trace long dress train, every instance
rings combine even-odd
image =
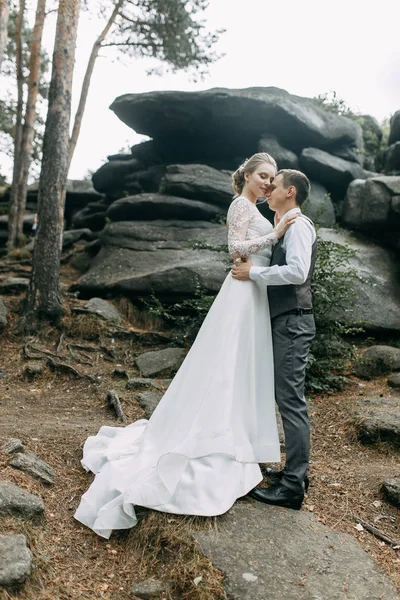
[[[124,427],[101,427],[97,435],[87,438],[84,447],[82,465],[97,475],[81,501],[74,517],[104,538],[108,538],[113,530],[129,528],[136,524],[135,505],[175,514],[214,516],[227,512],[237,498],[245,495],[263,479],[258,463],[280,461],[280,451],[275,412],[273,365],[270,319],[265,283],[235,281],[229,272],[186,358],[150,419],[143,419]],[[250,257],[255,265],[269,265],[272,244],[277,240],[270,224],[249,200],[241,196],[233,201],[228,212],[229,250]]]

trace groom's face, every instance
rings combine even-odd
[[[278,210],[283,206],[286,201],[287,197],[287,192],[288,190],[284,188],[283,183],[283,175],[278,174],[274,179],[270,186],[266,195],[268,204],[270,209],[274,211]]]

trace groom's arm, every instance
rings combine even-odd
[[[287,264],[282,266],[276,265],[269,267],[262,267],[252,266],[249,272],[250,279],[257,281],[263,281],[268,285],[300,285],[306,281],[309,271],[311,263],[312,247],[316,236],[314,228],[308,220],[300,218],[287,230],[284,242],[286,253],[286,260]]]

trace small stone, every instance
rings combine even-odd
[[[398,477],[389,478],[384,481],[382,485],[382,490],[385,497],[390,503],[399,508],[400,508],[400,476],[396,476]]]
[[[54,472],[51,466],[33,454],[29,453],[17,453],[13,459],[9,463],[9,465],[26,473],[48,485],[52,485],[54,482]]]
[[[147,352],[139,356],[135,361],[138,368],[142,376],[146,377],[159,376],[163,376],[174,373],[179,369],[186,355],[186,350],[181,348],[168,348],[163,350]]]
[[[126,387],[128,389],[134,389],[138,390],[154,388],[158,390],[162,390],[164,388],[160,384],[155,381],[151,379],[145,378],[133,378],[128,380]]]
[[[14,438],[9,438],[11,439],[6,440],[1,449],[3,453],[12,454],[19,452],[24,452],[24,447],[20,439]]]
[[[44,511],[44,504],[42,498],[26,491],[9,481],[0,481],[0,516],[11,515],[16,517],[29,518],[35,518],[42,515]]]
[[[243,579],[244,579],[248,582],[253,582],[257,581],[258,577],[250,573],[243,573],[242,575]]]
[[[126,370],[118,369],[116,368],[113,372],[112,376],[118,378],[124,378],[129,379],[129,376]]]
[[[118,310],[109,302],[100,298],[94,298],[90,299],[83,307],[89,312],[97,315],[107,321],[118,323],[122,323],[122,318]]]
[[[136,395],[137,400],[139,401],[140,405],[144,410],[147,418],[150,418],[157,407],[163,395],[161,392],[144,391]]]
[[[400,388],[400,373],[396,373],[388,377],[388,379],[387,382],[389,386],[396,389]]]
[[[21,534],[14,534],[12,535],[0,535],[0,587],[13,587],[21,584],[27,579],[30,574],[32,566],[32,554],[27,545],[27,541],[25,536]]]
[[[24,379],[29,381],[33,380],[42,374],[44,369],[43,370],[43,365],[40,363],[30,363],[25,366],[25,367],[23,371],[23,377]]]
[[[161,594],[169,590],[173,587],[170,583],[157,580],[148,580],[133,584],[131,591],[134,595],[143,600],[147,600],[158,599]]]

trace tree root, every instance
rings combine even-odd
[[[361,519],[354,515],[354,519],[359,523],[360,523],[365,530],[371,533],[376,537],[382,540],[389,545],[396,548],[400,548],[400,540],[396,540],[387,535],[379,529],[373,525]]]

